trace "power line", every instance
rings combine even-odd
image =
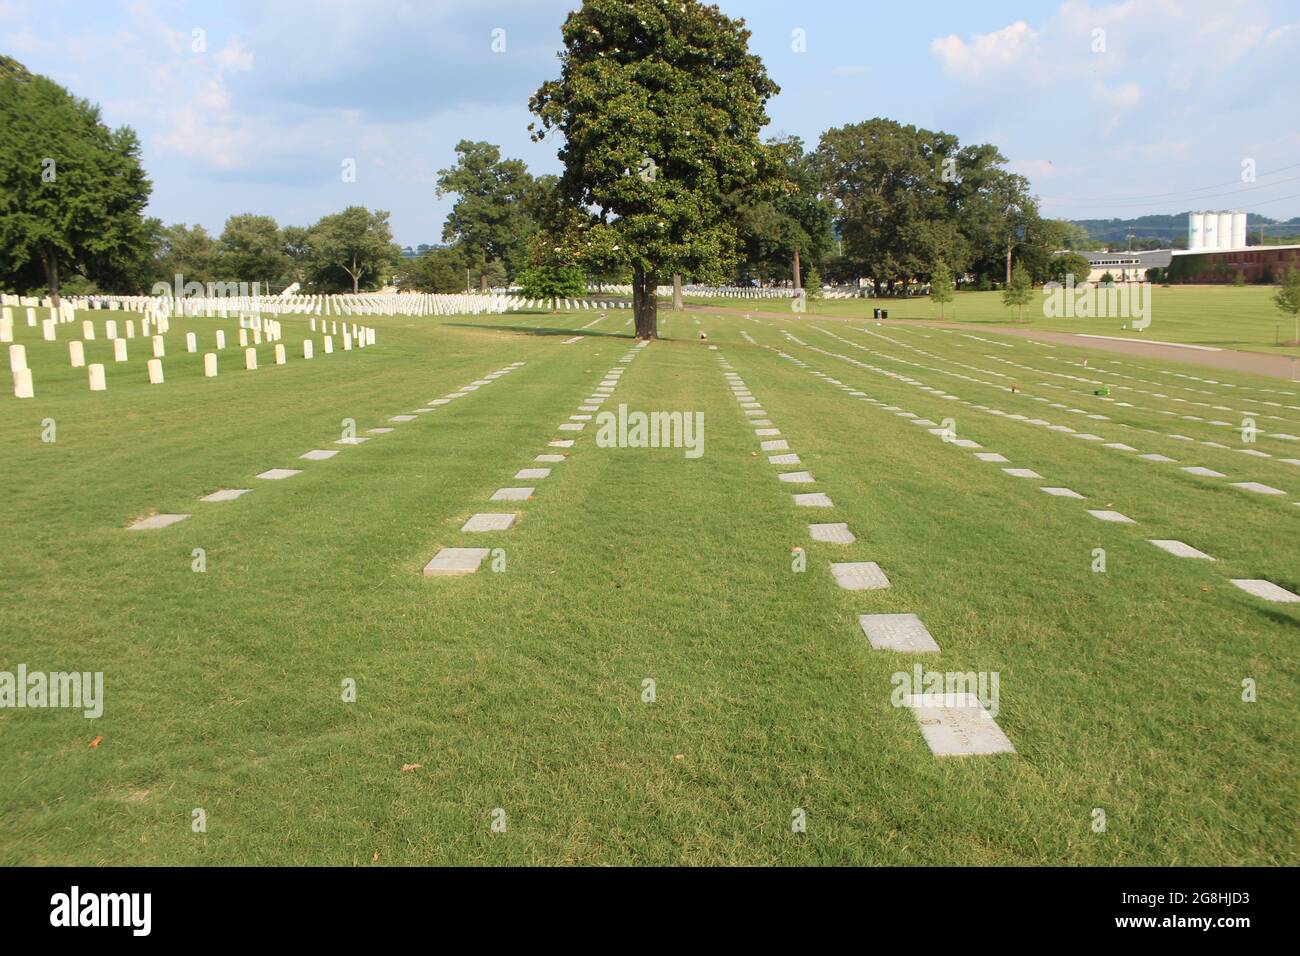
[[[1168,200],[1161,200],[1143,203],[1147,205],[1181,205],[1208,199],[1236,196],[1246,192],[1273,188],[1286,182],[1300,180],[1300,176],[1294,176],[1271,183],[1251,186],[1229,192]],[[1058,200],[1041,200],[1042,205],[1072,205],[1088,201],[1075,199],[1062,199]],[[1089,204],[1095,205],[1099,204],[1104,207],[1130,205],[1131,201],[1110,200],[1110,201],[1094,201]]]
[[[1209,189],[1216,189],[1236,185],[1240,180],[1236,180],[1202,187],[1195,187],[1185,190],[1177,190],[1168,192],[1120,197],[1075,197],[1076,201],[1087,202],[1128,202],[1136,200],[1155,199],[1168,196],[1181,196],[1191,192],[1199,192]],[[1282,167],[1262,175],[1265,177],[1273,176],[1291,169],[1300,168],[1300,162]]]

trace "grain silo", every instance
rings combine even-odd
[[[1244,249],[1247,245],[1247,215],[1243,212],[1234,212],[1232,215],[1232,248],[1237,249]]]
[[[1217,232],[1218,216],[1214,213],[1206,213],[1204,216],[1204,226],[1202,234],[1202,242],[1201,249],[1210,250],[1218,248],[1218,237]]]
[[[1193,212],[1189,214],[1189,225],[1188,250],[1198,250],[1204,247],[1205,213]]]
[[[1233,225],[1231,212],[1219,212],[1217,215],[1217,235],[1218,243],[1217,248],[1222,249],[1228,249],[1232,247],[1232,233]]]

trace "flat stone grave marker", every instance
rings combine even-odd
[[[796,465],[801,463],[798,455],[793,453],[769,456],[768,460],[770,464],[777,465]]]
[[[535,457],[534,461],[541,463],[559,463],[565,461],[565,456],[556,454],[542,454]]]
[[[1117,442],[1113,443],[1108,443],[1103,446],[1104,447],[1115,450],[1119,450],[1129,452],[1136,451],[1136,449],[1126,444]]]
[[[302,459],[316,461],[329,459],[339,454],[338,450],[312,450],[298,457]]]
[[[1211,469],[1199,466],[1191,466],[1180,469],[1190,474],[1206,477],[1219,478],[1227,477],[1225,474]]]
[[[780,473],[778,476],[779,480],[786,483],[814,483],[815,479],[808,471],[801,471],[800,472]]]
[[[519,471],[514,477],[518,480],[534,480],[548,478],[552,470],[548,468],[526,468]]]
[[[935,756],[965,756],[1016,752],[1012,744],[974,694],[909,694],[905,704],[916,716],[926,742]]]
[[[797,494],[793,496],[796,505],[802,507],[833,507],[833,503],[829,497],[823,493],[812,493],[810,494]]]
[[[949,443],[959,448],[966,449],[973,449],[983,447],[978,443],[969,439],[952,439]]]
[[[335,444],[348,445],[358,445],[369,440],[369,438],[362,436],[354,436],[336,440]]]
[[[824,543],[851,544],[857,539],[848,528],[847,523],[822,523],[808,525],[810,535],[813,541]]]
[[[433,400],[428,403],[431,406],[437,406],[442,405],[449,404],[451,400],[443,398]]]
[[[461,529],[462,532],[477,533],[502,531],[510,529],[516,520],[516,515],[512,513],[479,513],[470,517]]]
[[[755,437],[770,437],[780,435],[781,433],[779,429],[774,427],[755,428]]]
[[[1285,491],[1257,482],[1249,481],[1251,482],[1244,482],[1230,483],[1232,487],[1238,488],[1255,493],[1271,495],[1284,495]]]
[[[548,446],[552,447],[569,448],[573,447],[575,443],[574,440],[568,439],[555,439],[548,442]]]
[[[425,576],[455,576],[475,573],[484,559],[490,554],[490,548],[442,548],[425,567],[423,572]]]
[[[1232,584],[1253,596],[1272,602],[1291,603],[1300,602],[1300,596],[1264,579],[1231,579]]]
[[[1068,488],[1060,487],[1044,487],[1039,489],[1052,496],[1063,497],[1082,500],[1085,497]]]
[[[984,452],[986,453],[978,453],[974,456],[981,461],[988,462],[1006,463],[1009,459],[998,453]]]
[[[578,411],[581,412],[594,412],[599,411],[599,406],[594,404],[590,405],[585,405],[579,406]]]
[[[939,653],[940,647],[917,615],[910,613],[859,615],[859,623],[872,648],[903,653]]]
[[[495,501],[511,501],[526,500],[531,497],[535,489],[532,487],[509,487],[499,489],[491,496],[490,500]]]
[[[1041,475],[1031,469],[1023,468],[1003,468],[1003,472],[1013,477],[1023,478],[1042,479]]]
[[[387,434],[392,432],[396,429],[389,427],[379,427],[367,429],[367,434],[376,435]]]
[[[138,520],[129,526],[127,530],[151,530],[164,528],[189,518],[190,514],[157,514]]]
[[[841,588],[849,590],[866,590],[887,588],[891,586],[886,576],[875,562],[849,562],[847,563],[832,563],[830,567],[832,575]]]
[[[1151,544],[1177,557],[1214,561],[1214,558],[1180,541],[1167,539],[1149,539]]]
[[[389,420],[393,422],[408,422],[416,420],[416,415],[398,415],[390,418]]]
[[[1090,433],[1078,433],[1070,436],[1074,438],[1087,441],[1104,442],[1104,439],[1100,436],[1094,435]]]
[[[782,439],[777,439],[761,442],[760,447],[761,451],[785,451],[789,450],[788,440]]]
[[[1176,463],[1176,460],[1160,454],[1143,454],[1138,456],[1140,459],[1154,462],[1171,463]]]
[[[1098,519],[1106,522],[1117,523],[1135,523],[1134,521],[1121,513],[1110,510],[1093,510],[1089,509],[1088,513]]]
[[[266,480],[283,480],[301,474],[300,470],[276,468],[263,472],[255,477]]]
[[[558,426],[558,430],[563,431],[582,431],[585,427],[585,423],[577,422],[566,422]]]
[[[1264,458],[1272,458],[1272,455],[1266,452],[1254,449],[1237,449],[1238,453],[1244,454],[1255,457]]]
[[[923,418],[916,418],[911,420],[911,423],[915,425],[931,427],[938,424],[931,420]]]
[[[251,489],[222,489],[200,498],[200,502],[214,503],[235,500],[247,493]]]

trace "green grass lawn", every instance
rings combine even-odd
[[[1296,340],[1295,320],[1283,316],[1273,302],[1274,287],[1209,285],[1205,286],[1153,286],[1149,327],[1139,332],[1132,329],[1129,320],[1117,318],[1045,318],[1041,288],[1019,319],[1015,309],[1004,306],[1000,292],[963,292],[943,307],[943,320],[950,321],[1019,326],[1032,329],[1111,335],[1300,356],[1300,348],[1275,344]],[[869,318],[875,308],[887,308],[891,319],[940,319],[939,306],[926,297],[818,301],[811,304],[810,314],[841,318]],[[692,298],[692,304],[722,306],[753,314],[756,310],[789,311],[789,303],[776,301]]]
[[[1228,582],[1259,577],[1300,589],[1300,497],[1299,436],[1300,386],[1237,374],[1214,374],[1002,337],[907,327],[855,330],[842,323],[688,312],[667,317],[662,339],[622,366],[631,342],[626,309],[581,332],[597,312],[426,319],[375,316],[377,347],[300,360],[307,318],[283,316],[289,364],[247,372],[229,348],[218,379],[201,378],[201,356],[183,355],[184,333],[236,327],[206,318],[173,321],[165,386],[148,386],[141,351],[95,395],[67,364],[67,342],[41,343],[22,325],[37,398],[0,397],[0,472],[8,497],[0,560],[0,669],[103,671],[106,702],[98,721],[67,710],[0,710],[0,864],[1296,864],[1300,605],[1263,603]],[[925,668],[1000,674],[999,722],[1017,753],[967,758],[933,757],[911,712],[891,706],[892,677],[919,658],[872,650],[856,624],[859,613],[918,613],[943,650]],[[627,367],[609,408],[704,412],[706,450],[598,448],[593,425],[572,437],[556,431],[611,368]],[[719,358],[741,375],[817,484],[784,485],[729,391]],[[1021,480],[848,391],[942,422],[1045,479]],[[421,567],[443,546],[504,548],[505,571],[428,580]],[[1183,295],[1222,296],[1227,309],[1263,290],[1171,290],[1147,337],[1212,326]],[[893,587],[850,593],[832,581],[831,561],[878,561]],[[557,437],[577,438],[568,459],[536,483],[512,478]],[[388,422],[518,360],[521,369],[406,424]],[[1132,444],[1132,454],[975,409],[980,404]],[[471,513],[518,510],[512,531],[472,536],[458,530]],[[811,543],[808,522],[848,522],[854,545]],[[155,510],[194,516],[160,531],[127,532],[128,521]],[[396,429],[355,447],[335,445],[344,421]],[[1182,560],[1155,549],[1147,538],[1181,539],[1219,560]],[[961,296],[957,317],[995,321],[990,296]],[[1233,427],[1249,412],[1264,432],[1247,456]],[[533,501],[488,503],[495,488],[535,483]],[[253,488],[238,501],[204,505],[197,497],[221,488]],[[791,494],[826,492],[834,509],[794,508]],[[1138,524],[1102,524],[1084,509],[1111,507]],[[269,467],[302,468],[301,476],[274,483],[253,477]],[[1287,492],[1275,498],[1231,487],[1254,480]],[[1047,496],[1043,485],[1072,487],[1087,502]],[[300,462],[302,452],[335,448],[331,461]],[[1194,464],[1226,474],[1209,480],[1179,470]],[[807,811],[807,833],[791,832],[794,809]],[[807,571],[792,571],[792,548],[806,549]],[[207,832],[191,832],[193,809],[206,811]],[[1258,701],[1242,702],[1242,680],[1257,682]],[[192,571],[193,549],[206,549],[207,572]],[[44,419],[56,421],[57,442],[41,442]],[[1094,808],[1106,811],[1106,832],[1093,832]],[[642,702],[644,679],[656,681],[656,701]]]

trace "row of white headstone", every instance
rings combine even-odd
[[[34,385],[31,369],[27,366],[25,346],[13,343],[9,349],[9,362],[15,398],[34,398]],[[107,384],[104,364],[96,363],[86,365],[83,342],[73,340],[69,345],[69,360],[73,368],[87,367],[90,391],[106,391]],[[163,384],[164,374],[161,360],[165,355],[165,346],[161,336],[153,336],[154,357],[147,362],[148,379],[151,384]],[[345,329],[342,340],[342,351],[352,351],[355,342],[357,349],[375,345],[376,337],[373,329],[362,327],[356,339]],[[245,369],[256,370],[258,366],[256,347],[246,347],[246,330],[240,329],[241,347],[245,347]],[[210,378],[218,375],[217,352],[204,353],[204,376]],[[114,360],[120,363],[127,360],[126,339],[114,339]],[[275,365],[287,365],[287,351],[284,343],[276,343],[274,349]],[[305,339],[303,343],[303,359],[308,360],[314,359],[315,347],[313,339]],[[323,354],[334,354],[334,337],[326,334],[323,339]],[[186,335],[187,352],[197,353],[197,335],[192,332]],[[217,350],[225,349],[224,331],[218,330],[216,334]]]

